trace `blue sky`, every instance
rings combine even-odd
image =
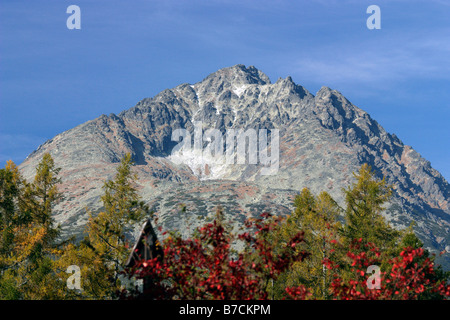
[[[277,1],[259,0],[250,1],[204,0],[117,1],[105,0],[38,1],[2,0],[0,4],[0,164],[11,158],[18,163],[41,144],[55,135],[102,114],[118,113],[133,106],[140,100],[184,82],[195,83],[218,69],[238,64],[253,65],[267,74],[273,82],[282,77],[292,76],[293,80],[314,94],[324,85],[341,92],[354,104],[366,111],[390,133],[395,133],[404,143],[412,146],[450,181],[450,0],[392,0],[388,1],[340,0]],[[66,9],[71,3],[81,7],[81,30],[68,30]],[[366,27],[367,7],[374,4],[381,8],[381,30],[370,30]]]

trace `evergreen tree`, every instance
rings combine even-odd
[[[121,287],[120,274],[129,255],[132,244],[128,243],[127,236],[133,226],[142,221],[142,219],[150,214],[149,210],[140,199],[136,185],[137,175],[132,172],[132,163],[131,155],[127,154],[122,160],[117,169],[114,179],[106,181],[103,187],[105,193],[101,198],[105,209],[96,216],[90,213],[90,218],[86,228],[87,236],[78,247],[71,246],[67,254],[68,261],[81,266],[83,277],[84,297],[106,299],[114,297]]]
[[[14,237],[13,226],[19,223],[17,215],[17,198],[20,191],[21,180],[15,165],[12,161],[8,161],[4,169],[0,169],[0,228],[1,233],[0,252],[3,255],[9,252]]]
[[[276,237],[287,238],[302,230],[304,233],[304,242],[297,250],[304,250],[310,253],[309,257],[303,261],[294,263],[292,268],[280,276],[276,284],[276,298],[286,297],[285,288],[288,287],[303,285],[315,289],[311,296],[320,299],[327,299],[329,296],[328,288],[332,279],[324,263],[324,259],[336,259],[335,243],[339,240],[338,232],[340,225],[338,218],[341,209],[328,193],[322,191],[317,198],[305,187],[294,201],[295,210],[280,227],[276,234]]]
[[[16,266],[16,262],[13,255],[13,251],[15,239],[15,229],[20,223],[17,207],[17,199],[21,190],[22,180],[15,165],[12,161],[8,161],[5,168],[0,169],[0,245],[0,299],[16,299],[20,298],[20,293],[17,287],[17,280],[14,275],[13,271]]]
[[[58,235],[58,229],[54,225],[52,217],[52,209],[61,197],[57,187],[59,180],[57,176],[59,169],[55,167],[54,162],[50,154],[44,154],[43,158],[36,169],[36,175],[33,183],[28,183],[23,179],[14,163],[8,162],[1,174],[1,203],[2,219],[1,223],[2,235],[1,256],[0,261],[1,267],[0,292],[1,298],[30,299],[45,299],[60,298],[64,296],[64,283],[60,280],[56,266],[56,262],[61,253],[56,243],[56,239]]]
[[[382,215],[383,205],[392,197],[392,189],[387,184],[384,178],[380,180],[376,178],[374,173],[369,165],[365,164],[361,166],[358,174],[354,174],[356,181],[344,191],[346,204],[346,224],[343,230],[344,238],[347,245],[355,240],[362,239],[365,243],[370,242],[374,244],[381,250],[389,250],[395,248],[399,243],[401,233],[389,226]]]

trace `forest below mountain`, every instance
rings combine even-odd
[[[71,195],[59,192],[59,169],[49,153],[45,153],[35,169],[35,175],[32,181],[25,180],[16,165],[10,160],[0,171],[0,299],[138,299],[357,299],[427,299],[440,300],[450,298],[449,274],[435,263],[435,255],[430,253],[414,233],[413,226],[402,230],[394,229],[384,218],[382,213],[393,192],[391,186],[383,179],[377,179],[369,164],[362,165],[347,188],[342,190],[346,206],[342,208],[325,190],[317,195],[305,187],[294,197],[291,214],[284,217],[261,212],[259,217],[249,218],[238,232],[231,228],[231,221],[223,215],[221,207],[217,207],[215,215],[187,237],[178,230],[163,230],[158,222],[158,212],[152,212],[140,196],[131,155],[127,154],[116,168],[115,176],[104,182],[100,213],[84,208],[89,213],[89,220],[85,227],[83,240],[60,238],[60,226],[55,223],[53,216],[54,207],[64,198]],[[130,236],[134,228],[151,219],[158,240],[143,244],[150,248],[150,257],[138,257],[132,267],[127,263],[137,245]]]

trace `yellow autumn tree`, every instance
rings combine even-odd
[[[126,154],[118,166],[114,178],[105,182],[103,187],[104,193],[101,198],[103,205],[103,210],[96,215],[91,213],[85,232],[86,236],[80,244],[70,246],[65,254],[64,262],[79,265],[82,276],[82,291],[79,298],[96,299],[113,299],[122,286],[120,275],[131,251],[133,245],[130,241],[129,233],[137,223],[142,222],[143,218],[150,215],[149,210],[140,199],[136,186],[137,175],[132,172],[133,161],[130,154]]]
[[[51,155],[46,152],[36,169],[36,174],[33,182],[29,183],[22,178],[16,165],[10,161],[0,173],[1,223],[2,238],[0,258],[0,297],[6,299],[60,299],[66,296],[64,284],[59,277],[56,262],[61,254],[61,250],[58,246],[56,240],[58,236],[58,228],[53,225],[52,210],[54,206],[61,198],[57,185],[60,181],[58,177],[59,170],[55,165]]]
[[[18,280],[15,276],[15,271],[18,267],[18,261],[14,255],[14,250],[16,239],[16,228],[25,223],[27,219],[20,214],[18,210],[18,199],[23,189],[23,180],[20,175],[16,166],[12,161],[8,161],[5,168],[0,169],[0,231],[1,235],[0,240],[0,299],[19,299],[21,295],[18,289]]]
[[[384,177],[382,179],[378,179],[371,167],[367,164],[363,164],[357,173],[354,173],[355,180],[348,188],[344,189],[346,207],[345,214],[345,224],[342,233],[345,246],[349,246],[352,241],[361,239],[362,243],[373,243],[378,249],[382,251],[385,262],[399,253],[399,245],[401,248],[402,237],[414,237],[410,230],[406,230],[402,232],[391,227],[382,214],[384,210],[384,205],[392,198],[392,187],[388,185]]]
[[[338,219],[341,209],[327,192],[322,192],[316,197],[311,193],[309,189],[304,188],[294,201],[295,210],[281,225],[274,235],[277,238],[286,239],[301,230],[304,232],[304,241],[298,250],[305,250],[310,254],[308,258],[301,262],[294,263],[293,268],[281,275],[274,285],[274,298],[281,299],[285,297],[285,288],[289,286],[295,286],[304,285],[313,289],[312,298],[321,299],[326,299],[330,296],[328,291],[329,285],[332,280],[332,276],[323,263],[323,259],[336,259],[335,255],[339,253],[335,249],[335,244],[340,240],[339,231],[341,225]]]

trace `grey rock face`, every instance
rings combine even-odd
[[[50,152],[61,170],[62,184],[60,189],[65,195],[65,200],[55,208],[55,218],[62,226],[65,235],[80,235],[87,220],[86,206],[95,212],[101,209],[100,197],[102,183],[114,174],[115,166],[127,151],[131,153],[136,164],[142,196],[158,213],[160,223],[167,229],[191,230],[215,211],[215,206],[222,205],[229,219],[238,225],[245,217],[267,211],[282,215],[291,213],[293,196],[306,186],[316,193],[326,190],[343,206],[342,188],[348,186],[353,180],[352,172],[357,171],[362,163],[369,163],[380,178],[384,176],[394,188],[394,197],[386,208],[385,216],[395,227],[404,228],[414,221],[418,224],[415,230],[427,247],[436,252],[444,250],[450,243],[450,186],[440,173],[433,169],[429,162],[395,136],[387,132],[365,112],[352,104],[339,92],[323,86],[315,96],[288,77],[272,83],[266,75],[255,68],[238,65],[215,72],[196,84],[182,84],[172,89],[165,90],[154,97],[141,100],[137,105],[116,115],[103,115],[56,136],[39,147],[19,167],[30,180],[44,152]],[[201,121],[204,129],[217,129],[224,134],[230,129],[279,129],[280,144],[279,169],[276,175],[261,175],[262,166],[258,164],[235,164],[227,166],[206,161],[194,154],[177,158],[171,153],[178,141],[172,141],[172,132],[181,128],[193,133],[195,121]],[[449,252],[438,261],[449,266]],[[186,213],[180,213],[179,203],[186,205]]]

